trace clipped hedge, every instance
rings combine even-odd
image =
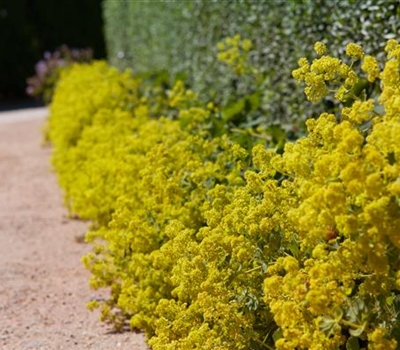
[[[72,66],[58,86],[51,111],[50,137],[53,142],[55,165],[72,209],[95,223],[86,238],[93,243],[93,251],[82,259],[92,273],[91,286],[110,289],[110,297],[103,301],[92,301],[89,306],[102,308],[102,318],[122,329],[128,321],[132,327],[145,331],[153,349],[313,349],[397,349],[400,341],[400,324],[397,316],[400,310],[400,216],[400,43],[391,39],[385,46],[386,56],[383,69],[374,56],[366,55],[360,45],[348,44],[344,60],[326,54],[328,48],[320,41],[314,46],[318,57],[312,61],[302,58],[292,76],[304,84],[307,97],[316,103],[331,94],[344,106],[335,114],[326,113],[307,121],[307,135],[295,142],[286,143],[282,155],[262,138],[249,152],[226,135],[215,136],[212,125],[218,112],[212,104],[205,107],[179,83],[171,91],[155,96],[146,92],[146,87],[127,72],[121,73],[103,63]],[[171,117],[154,117],[153,101],[163,106]]]
[[[243,1],[239,0],[231,1],[151,1],[105,0],[103,4],[107,48],[109,61],[114,65],[124,68],[130,67],[137,73],[166,71],[172,76],[186,77],[187,83],[205,99],[211,99],[218,105],[225,106],[239,114],[242,110],[238,100],[258,93],[259,99],[253,112],[245,111],[233,121],[237,126],[268,125],[274,122],[288,124],[304,121],[306,117],[315,116],[333,106],[334,100],[325,101],[325,106],[311,104],[304,101],[302,89],[290,79],[291,72],[296,66],[298,57],[307,56],[315,41],[323,41],[332,48],[334,56],[340,56],[349,40],[361,44],[372,54],[381,53],[385,40],[396,36],[400,31],[400,6],[397,0],[289,1]],[[248,59],[258,74],[239,74],[217,60],[217,44],[227,37],[232,37],[239,32],[243,39],[251,39],[252,47]]]

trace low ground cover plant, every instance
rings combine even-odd
[[[54,146],[53,160],[71,212],[94,222],[87,237],[94,249],[82,259],[92,273],[91,286],[110,289],[110,297],[103,301],[92,301],[88,307],[102,309],[102,318],[120,329],[128,325],[146,332],[151,347],[156,350],[221,349],[397,349],[400,341],[399,313],[400,309],[400,44],[390,39],[385,46],[386,59],[383,67],[357,44],[348,44],[343,59],[329,56],[324,43],[315,43],[316,58],[312,61],[302,58],[293,73],[294,78],[305,85],[305,96],[315,104],[330,95],[340,106],[336,113],[323,113],[317,118],[307,120],[307,134],[298,140],[279,144],[267,133],[234,132],[221,126],[221,112],[211,103],[205,105],[180,82],[166,92],[150,87],[127,71],[122,73],[102,62],[74,66],[63,74],[52,103],[48,135]]]

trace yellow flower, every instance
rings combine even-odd
[[[400,47],[400,44],[394,39],[390,39],[387,43],[385,47],[385,50],[388,54],[388,58],[395,57],[397,56],[398,58],[398,51]]]
[[[246,52],[250,51],[252,47],[252,44],[251,40],[247,39],[244,39],[242,42],[242,49]]]
[[[293,272],[299,269],[299,262],[295,258],[291,256],[288,256],[284,258],[283,263],[283,268],[288,272]]]
[[[326,245],[324,244],[318,244],[313,250],[312,255],[314,259],[323,260],[325,260],[328,255],[328,251],[326,249]]]
[[[367,80],[370,82],[374,82],[379,76],[380,72],[377,60],[372,56],[365,56],[363,62],[361,66],[362,71],[363,71],[368,74],[367,75]]]
[[[323,76],[312,72],[306,77],[305,81],[308,86],[304,90],[307,97],[311,102],[317,102],[328,95],[328,89]]]
[[[362,48],[360,45],[353,43],[349,43],[346,47],[346,55],[347,55],[353,59],[358,60],[356,59],[361,59],[364,55],[364,53]]]
[[[321,56],[325,54],[327,50],[327,48],[325,44],[321,42],[316,42],[314,46],[314,49],[317,54],[317,55]]]
[[[292,71],[292,75],[296,81],[297,80],[299,82],[304,80],[306,76],[307,72],[308,74],[310,70],[310,65],[307,59],[305,58],[301,58],[298,62],[298,64],[300,68]]]
[[[348,120],[357,125],[365,122],[372,119],[374,115],[373,111],[374,109],[374,101],[372,99],[365,101],[355,101],[351,108],[343,108],[342,111],[343,120]]]
[[[335,98],[342,102],[346,100],[347,96],[347,95],[349,91],[343,84],[337,91],[335,95]]]
[[[390,339],[387,335],[387,331],[383,328],[376,328],[373,332],[368,335],[368,338],[370,341],[368,348],[368,349],[375,350],[396,350],[397,348],[397,343],[395,339]]]
[[[356,73],[352,70],[351,69],[348,73],[347,78],[345,80],[345,84],[346,88],[350,89],[352,87],[358,82],[358,77]]]

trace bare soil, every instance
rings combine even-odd
[[[46,109],[36,109],[7,113],[0,113],[0,350],[57,349],[105,349],[142,350],[147,349],[143,335],[131,332],[113,333],[111,327],[100,323],[98,312],[90,312],[85,307],[86,302],[99,296],[99,292],[88,289],[89,272],[84,269],[80,259],[91,248],[76,239],[85,232],[88,224],[80,221],[68,219],[67,213],[62,202],[62,195],[50,166],[51,148],[41,146],[42,138],[41,129],[45,121]]]

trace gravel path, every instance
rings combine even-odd
[[[46,110],[42,108],[21,111],[0,113],[0,350],[52,349],[141,350],[147,349],[142,334],[129,333],[114,334],[109,327],[98,321],[99,313],[86,311],[85,303],[92,298],[99,296],[97,292],[89,290],[88,285],[89,272],[85,271],[80,261],[81,256],[91,248],[75,240],[86,231],[87,223],[68,219],[66,211],[62,204],[61,194],[49,164],[51,149],[41,146],[41,129],[44,123]]]

